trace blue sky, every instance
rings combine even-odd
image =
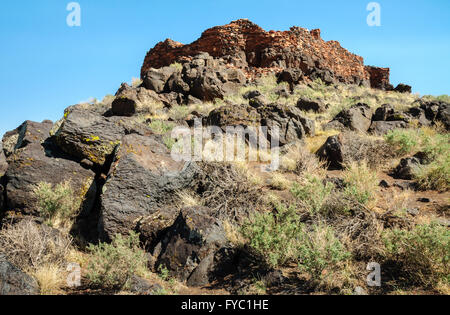
[[[114,94],[121,83],[137,77],[146,52],[158,42],[168,37],[187,44],[198,38],[203,30],[216,25],[221,25],[240,18],[248,18],[267,30],[285,30],[294,25],[311,29],[320,27],[324,40],[338,40],[342,46],[365,58],[366,64],[391,67],[391,81],[395,84],[402,82],[412,85],[415,92],[423,94],[450,94],[450,1],[446,0],[379,0],[381,7],[381,27],[369,27],[366,22],[368,0],[322,1],[284,0],[198,0],[184,1],[124,0],[77,0],[81,7],[81,27],[69,28],[66,23],[68,0],[19,0],[15,1],[2,1],[0,8],[0,120],[0,135],[16,127],[25,120],[59,119],[67,106],[95,97],[100,99],[107,94]]]

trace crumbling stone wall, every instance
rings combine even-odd
[[[389,68],[365,67],[363,58],[351,53],[345,49],[336,41],[324,41],[318,29],[310,31],[299,27],[293,27],[288,31],[266,31],[257,25],[245,19],[241,19],[226,25],[213,27],[205,31],[198,40],[188,45],[184,45],[169,39],[159,43],[147,53],[141,71],[141,78],[151,68],[159,68],[191,58],[201,52],[208,52],[212,57],[223,58],[238,67],[246,71],[249,76],[254,76],[269,70],[277,72],[291,68],[301,69],[306,79],[325,78],[326,81],[370,85],[376,88],[384,88],[389,86]]]

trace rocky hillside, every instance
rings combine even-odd
[[[114,96],[109,94],[101,101],[69,106],[60,121],[26,122],[3,136],[0,146],[0,294],[230,294],[277,294],[356,293],[385,294],[408,293],[448,294],[450,237],[448,213],[450,180],[450,97],[411,95],[411,87],[401,84],[394,89],[389,82],[389,69],[365,66],[362,58],[347,51],[336,42],[324,42],[319,31],[294,27],[284,32],[265,31],[247,19],[206,30],[193,44],[185,45],[167,39],[147,52],[141,72],[141,80],[122,84]],[[255,128],[268,127],[258,146],[254,146],[250,133],[244,143],[244,160],[218,159],[210,149],[222,141],[203,132],[200,143],[192,142],[192,152],[201,152],[201,159],[175,160],[173,152],[181,143],[171,133],[179,127],[195,134],[197,125],[214,128],[216,135],[230,127]],[[383,282],[381,286],[369,287],[366,283],[368,262],[380,263]],[[275,138],[278,145],[268,152],[261,143],[273,143]],[[224,143],[234,153],[236,143]],[[276,156],[279,162],[276,168],[271,167]]]

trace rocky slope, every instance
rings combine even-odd
[[[447,226],[449,188],[448,159],[449,154],[450,104],[447,98],[420,97],[411,93],[411,87],[401,84],[394,90],[389,82],[389,69],[365,66],[361,57],[349,53],[336,42],[323,42],[319,30],[308,31],[297,27],[285,32],[267,32],[246,19],[206,30],[193,44],[185,45],[168,40],[155,46],[146,56],[141,73],[142,81],[134,85],[122,84],[115,95],[93,104],[79,104],[68,107],[60,121],[26,122],[3,136],[0,146],[0,205],[1,215],[0,244],[0,292],[7,294],[37,294],[37,282],[18,269],[29,272],[38,280],[42,294],[44,285],[40,272],[51,264],[58,270],[66,270],[67,262],[79,262],[83,269],[83,286],[62,291],[81,295],[96,290],[109,293],[111,289],[94,284],[98,266],[92,263],[95,251],[86,247],[88,243],[106,242],[123,249],[123,242],[116,236],[139,232],[139,245],[125,245],[127,250],[145,251],[145,267],[154,274],[162,274],[158,281],[144,273],[137,278],[134,270],[112,293],[131,284],[131,292],[145,295],[164,288],[150,285],[148,279],[166,286],[170,277],[189,287],[213,288],[213,293],[255,293],[255,277],[262,280],[265,293],[297,293],[332,292],[347,293],[364,282],[365,262],[378,259],[395,284],[370,293],[385,293],[404,283],[397,270],[405,261],[392,261],[382,243],[382,234],[397,228],[407,231],[420,223],[438,220],[440,226]],[[179,125],[193,130],[195,119],[210,127],[269,127],[264,140],[273,140],[275,127],[280,131],[279,144],[281,164],[277,172],[260,171],[268,162],[260,151],[258,160],[235,163],[214,163],[204,160],[183,162],[174,160],[171,154],[174,143],[170,132]],[[353,259],[345,261],[353,274],[344,280],[331,284],[320,278],[299,276],[296,267],[303,256],[288,257],[296,250],[277,247],[295,240],[297,236],[274,242],[294,220],[294,230],[306,224],[312,234],[325,223],[337,234],[333,246],[342,243]],[[299,217],[277,227],[265,226],[261,230],[278,231],[264,236],[265,244],[254,245],[263,237],[247,225],[258,213],[266,217],[250,226],[284,220],[283,209],[290,205]],[[68,235],[73,236],[72,249],[78,254],[43,261],[30,259],[36,247],[43,246],[49,258]],[[434,292],[442,292],[442,287],[414,283],[411,291],[418,287]],[[338,262],[321,270],[342,274]],[[448,249],[448,231],[445,227],[443,245]],[[302,190],[315,185],[302,200]],[[115,252],[117,264],[127,260]],[[25,237],[16,237],[20,231],[28,231]],[[441,266],[432,273],[441,274]],[[312,199],[315,211],[309,208]],[[410,198],[400,197],[407,192]]]

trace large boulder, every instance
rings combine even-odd
[[[164,90],[166,84],[169,79],[177,70],[175,67],[168,66],[157,69],[152,68],[145,73],[143,80],[143,84],[147,89],[152,90],[158,93],[162,93]]]
[[[274,136],[272,127],[277,126],[279,130],[279,142],[281,146],[301,140],[304,140],[306,136],[315,136],[315,126],[314,121],[304,117],[299,109],[291,106],[272,104],[258,109],[261,116],[261,126],[268,126],[268,134],[270,138],[269,140]]]
[[[261,116],[255,108],[251,106],[247,105],[228,105],[216,109],[211,112],[208,117],[207,120],[208,125],[213,126],[218,126],[224,129],[228,126],[241,126],[245,127],[252,126],[258,126],[261,120]]]
[[[13,265],[7,260],[5,256],[0,255],[0,295],[4,296],[13,295],[39,295],[39,287],[37,281],[30,276],[26,274]]]
[[[400,93],[409,93],[409,95],[412,91],[412,87],[408,85],[401,83],[400,84],[399,83],[395,89],[393,90]]]
[[[397,179],[411,180],[415,177],[415,173],[418,169],[420,166],[420,161],[419,159],[415,157],[410,157],[412,158],[406,158],[401,160],[399,165],[394,169],[392,175]]]
[[[281,83],[284,82],[288,83],[291,90],[292,92],[294,89],[295,85],[299,84],[303,79],[303,73],[300,69],[296,69],[293,68],[284,70],[277,74],[277,83]]]
[[[86,159],[98,165],[102,165],[106,162],[107,157],[111,155],[125,133],[124,127],[112,118],[105,117],[91,110],[85,109],[76,106],[74,107],[69,107],[66,111],[61,125],[55,134],[55,138],[56,142],[61,149],[68,154],[80,160]]]
[[[272,104],[268,105],[262,105],[257,107],[246,105],[227,105],[214,110],[210,113],[207,121],[210,126],[218,126],[225,130],[227,126],[260,127],[267,127],[267,137],[270,141],[273,137],[278,138],[280,147],[304,139],[307,135],[314,136],[315,132],[315,125],[313,121],[302,116],[301,111],[297,108],[291,106]],[[274,127],[278,127],[279,132],[278,136],[274,134]]]
[[[397,129],[401,129],[408,128],[409,124],[403,121],[373,121],[369,129],[369,132],[375,135],[381,136],[386,134],[390,131]]]
[[[203,101],[212,101],[217,98],[222,99],[224,96],[238,92],[238,90],[247,80],[245,75],[241,70],[231,67],[229,67],[221,60],[213,58],[206,53],[198,55],[189,63],[185,63],[183,67],[182,74],[183,81],[190,87],[189,94]]]
[[[342,170],[348,163],[353,162],[365,161],[372,166],[377,166],[392,158],[394,153],[390,152],[388,145],[383,140],[373,139],[355,132],[345,132],[338,135],[329,137],[322,147],[315,154],[322,160],[327,162],[330,170]]]
[[[175,67],[164,67],[157,69],[150,68],[143,77],[144,82],[143,86],[147,89],[154,91],[159,94],[169,94],[173,93],[178,94],[179,104],[188,102],[187,98],[189,95],[203,101],[212,101],[217,98],[223,99],[226,95],[237,93],[239,88],[246,83],[247,79],[243,71],[235,67],[230,66],[224,59],[215,59],[207,53],[200,53],[192,58],[189,62],[184,62],[182,69],[178,69]],[[119,98],[116,103],[126,107]],[[132,109],[127,111],[131,113]],[[127,104],[131,103],[127,100]]]
[[[410,119],[409,115],[405,113],[397,111],[393,106],[388,104],[385,104],[378,108],[377,108],[373,116],[372,120],[375,121],[402,121],[407,123],[411,120]]]
[[[322,160],[327,161],[329,165],[328,164],[329,169],[342,169],[344,160],[343,148],[342,143],[342,136],[330,136],[327,140],[323,146],[316,153],[318,157]]]
[[[219,253],[219,251],[227,246],[228,242],[222,222],[210,214],[210,209],[202,207],[192,207],[182,209],[175,221],[168,229],[161,241],[155,248],[153,253],[157,258],[156,267],[165,267],[175,276],[182,281],[187,281],[188,286],[202,286],[208,284],[213,278],[218,266],[215,258]]]
[[[328,109],[329,105],[324,103],[323,101],[319,99],[315,100],[309,99],[311,98],[302,97],[297,101],[297,106],[300,110],[305,111],[312,111],[318,113],[324,113]]]
[[[163,102],[165,99],[157,94],[155,91],[146,89],[143,87],[136,87],[138,88],[131,87],[124,83],[119,89],[113,102],[112,103],[112,108],[111,108],[113,115],[120,116],[132,116],[138,113],[144,113],[155,114],[155,110],[163,107]]]
[[[407,113],[413,118],[417,120],[420,126],[432,126],[433,124],[433,122],[428,119],[423,109],[419,107],[413,107],[409,109]]]
[[[324,126],[326,129],[347,130],[363,132],[367,132],[370,127],[372,119],[372,110],[368,105],[359,103],[353,106],[340,112],[332,121]]]
[[[434,100],[430,101],[424,100],[420,100],[420,109],[424,112],[426,119],[433,123],[431,124],[442,123],[447,130],[450,130],[450,104],[446,102],[442,101]]]
[[[14,150],[7,159],[10,164],[6,173],[6,183],[7,209],[13,210],[28,214],[37,212],[36,205],[36,200],[33,192],[36,186],[41,182],[46,182],[52,184],[57,184],[65,182],[70,182],[75,194],[84,200],[83,209],[88,211],[92,208],[96,193],[95,173],[89,170],[85,169],[79,164],[53,144],[48,135],[52,127],[52,123],[47,121],[40,123],[27,121],[18,128],[18,137],[12,136],[18,141],[14,146]],[[13,135],[14,131],[7,134]]]
[[[122,140],[120,147],[117,151],[101,196],[101,216],[98,229],[105,239],[110,239],[117,234],[126,234],[132,230],[142,233],[145,241],[152,242],[161,230],[172,223],[176,215],[172,206],[176,192],[190,186],[194,179],[197,168],[194,163],[177,162],[173,160],[168,149],[164,144],[160,136],[152,136],[146,137],[135,134],[125,136]]]

